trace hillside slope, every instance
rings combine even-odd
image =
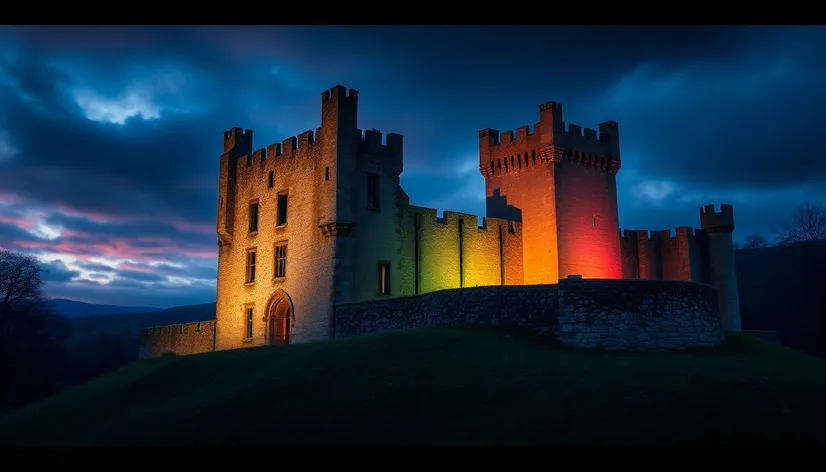
[[[637,354],[576,351],[500,330],[414,330],[313,344],[255,348],[142,361],[67,392],[0,418],[0,444],[102,445],[107,444],[335,444],[582,444],[765,443],[826,442],[826,361],[740,335],[731,337],[729,347],[702,352]]]

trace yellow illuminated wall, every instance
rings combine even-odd
[[[405,207],[399,222],[399,229],[402,258],[398,268],[401,281],[399,295],[409,295],[453,288],[498,285],[522,284],[521,223],[488,217],[481,220],[476,215],[446,211],[440,218],[435,209],[409,205]]]

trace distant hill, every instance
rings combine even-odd
[[[167,309],[154,309],[148,312],[140,313],[125,313],[117,316],[103,315],[94,315],[74,318],[72,322],[75,332],[84,334],[107,333],[111,334],[128,332],[135,335],[140,328],[211,320],[215,319],[215,310],[216,304],[212,303],[181,306]]]
[[[161,308],[153,307],[107,305],[93,304],[64,299],[52,299],[48,302],[57,314],[70,318],[82,317],[92,315],[113,315],[139,313],[154,312],[163,310]]]

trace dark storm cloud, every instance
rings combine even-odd
[[[77,271],[69,269],[62,261],[54,261],[47,263],[42,263],[41,266],[43,270],[41,274],[42,279],[46,282],[47,288],[53,283],[66,282],[81,274]]]
[[[826,142],[817,138],[822,123],[818,116],[826,104],[822,84],[826,76],[826,65],[823,61],[822,45],[826,44],[826,29],[798,29],[781,36],[776,32],[757,42],[741,43],[740,50],[725,57],[697,59],[668,67],[655,62],[644,62],[617,80],[602,98],[603,113],[611,112],[621,124],[624,151],[630,158],[630,164],[649,175],[676,181],[685,181],[705,189],[722,187],[776,188],[822,181],[826,175]]]
[[[0,248],[11,250],[17,247],[16,246],[13,241],[34,241],[39,239],[31,234],[22,227],[22,224],[28,223],[24,220],[9,219],[4,219],[1,212],[0,215]]]
[[[146,272],[136,271],[122,270],[121,268],[118,272],[117,280],[128,280],[140,282],[164,282],[168,279],[165,276]]]
[[[565,103],[565,121],[592,128],[605,119],[620,121],[624,163],[618,181],[622,227],[655,229],[698,224],[697,206],[708,203],[734,202],[740,231],[768,231],[778,225],[793,204],[825,187],[824,141],[818,139],[819,114],[824,105],[822,47],[826,41],[823,28],[554,27],[321,27],[11,27],[0,30],[0,226],[0,244],[31,252],[76,257],[67,269],[80,268],[98,281],[51,281],[53,293],[100,302],[165,306],[214,300],[214,285],[176,285],[178,279],[215,280],[217,250],[214,233],[217,178],[222,132],[235,125],[256,130],[256,148],[320,126],[320,91],[339,83],[360,90],[359,126],[405,135],[405,170],[401,181],[414,204],[484,215],[484,183],[478,172],[478,129],[492,127],[504,131],[538,121],[537,103],[553,100]],[[124,261],[115,269],[89,266],[95,258]]]

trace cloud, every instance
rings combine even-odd
[[[0,164],[10,161],[19,153],[19,151],[12,142],[10,137],[6,131],[0,129]]]
[[[702,58],[678,65],[643,61],[619,79],[600,97],[601,113],[617,116],[621,124],[623,148],[634,150],[633,166],[651,177],[676,179],[694,187],[732,186],[747,189],[793,185],[801,181],[820,182],[826,180],[826,162],[821,157],[826,151],[826,143],[815,138],[819,132],[820,123],[811,112],[826,105],[826,95],[821,90],[822,81],[826,78],[826,67],[817,58],[820,52],[811,45],[826,42],[826,31],[815,29],[799,29],[771,43],[743,46],[737,55],[725,58]]]
[[[623,156],[619,194],[622,226],[655,229],[698,223],[699,204],[734,202],[738,231],[771,231],[807,193],[826,199],[826,147],[819,137],[820,111],[826,104],[821,85],[826,68],[819,59],[826,34],[819,28],[434,27],[8,27],[0,35],[0,246],[35,254],[50,267],[49,294],[99,303],[165,306],[209,302],[215,298],[217,182],[223,131],[235,125],[254,129],[259,148],[320,125],[320,91],[339,83],[360,90],[359,127],[403,134],[405,139],[403,185],[413,204],[484,215],[484,181],[478,171],[478,129],[492,127],[503,131],[538,121],[536,104],[552,99],[565,103],[566,121],[590,127],[609,119],[620,121]],[[553,49],[553,60],[542,60]]]

